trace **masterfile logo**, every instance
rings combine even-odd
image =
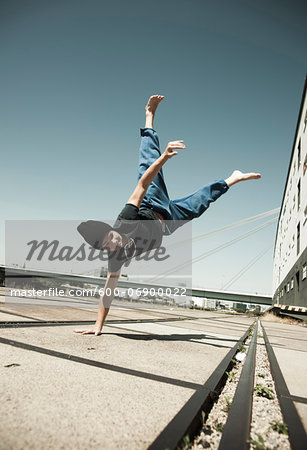
[[[85,304],[97,306],[97,299],[101,294],[107,274],[116,271],[109,269],[113,254],[105,250],[98,250],[85,242],[77,230],[80,221],[6,221],[6,262],[6,272],[5,283],[7,290],[6,302],[41,305],[74,306],[77,298]],[[127,286],[126,292],[129,298],[145,298],[179,296],[181,301],[185,293],[183,289],[179,293],[173,288],[191,285],[192,233],[191,222],[184,222],[171,236],[161,236],[158,246],[154,240],[150,241],[135,237],[131,246],[129,239],[127,248],[120,249],[115,259],[120,266],[121,280],[135,283],[133,287]],[[124,296],[124,292],[120,288],[116,293],[119,299]],[[115,221],[109,221],[111,227]],[[142,290],[138,289],[142,285]]]

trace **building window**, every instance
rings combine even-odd
[[[297,228],[297,256],[300,252],[300,223],[298,223]]]
[[[307,273],[307,265],[306,262],[303,266],[302,276],[302,280],[306,279]]]
[[[298,211],[300,207],[301,197],[301,181],[299,180],[297,187],[297,209]]]
[[[300,279],[299,275],[300,273],[298,270],[296,273],[297,290],[299,291],[300,289]]]
[[[287,294],[289,292],[290,288],[290,284],[288,281],[287,286]]]
[[[299,139],[298,148],[298,169],[300,168],[301,160],[301,139]]]
[[[292,276],[291,283],[291,291],[294,287],[294,279]]]
[[[305,113],[304,124],[304,133],[306,128],[307,122],[307,109]]]

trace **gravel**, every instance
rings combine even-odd
[[[195,450],[207,448],[214,449],[218,448],[222,434],[222,431],[226,423],[229,411],[236,389],[241,373],[245,358],[242,361],[242,353],[246,353],[250,341],[250,337],[243,346],[246,348],[240,350],[236,355],[238,358],[232,370],[228,373],[228,377],[224,388],[217,401],[213,406],[205,423],[199,435],[194,439],[194,443],[187,448]]]

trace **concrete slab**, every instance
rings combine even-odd
[[[136,332],[146,333],[148,336],[142,336],[142,340],[165,340],[169,342],[172,341],[186,341],[212,346],[230,348],[237,342],[237,337],[232,335],[219,334],[212,332],[208,332],[207,327],[203,326],[203,330],[200,329],[196,330],[190,327],[179,327],[172,323],[155,324],[149,323],[144,323],[140,324],[127,324],[123,325],[119,324],[115,328],[129,330]],[[134,334],[130,338],[135,339]],[[244,333],[240,333],[241,336]]]
[[[58,321],[96,321],[97,308],[54,307],[34,306],[20,306],[4,305],[0,307],[0,312],[7,313],[16,314],[17,320],[22,321],[27,319],[49,321],[47,320]],[[135,308],[127,308],[119,307],[114,304],[108,316],[108,320],[131,320],[175,318],[182,317],[182,314],[179,314],[167,311],[151,310],[146,310]]]
[[[307,328],[300,325],[296,325],[281,323],[269,322],[262,320],[263,325],[264,325],[267,332],[270,337],[270,342],[274,347],[283,348],[302,351],[307,352]]]
[[[294,403],[296,407],[302,422],[304,427],[307,433],[307,405],[302,403],[294,402],[296,403]]]
[[[104,334],[98,337],[90,335],[84,336],[73,333],[74,326],[0,329],[0,337],[21,342],[57,352],[103,363],[101,368],[82,362],[71,361],[57,353],[40,353],[0,343],[1,353],[0,377],[2,381],[0,391],[1,398],[0,409],[2,424],[0,435],[0,449],[49,448],[79,449],[99,447],[107,449],[120,449],[124,448],[145,449],[155,438],[189,398],[197,387],[205,382],[225,355],[248,326],[239,321],[237,330],[233,323],[227,333],[214,332],[212,323],[208,332],[208,321],[203,320],[196,331],[197,317],[206,318],[206,313],[194,315],[194,321],[182,321],[183,327],[173,326],[178,322],[118,324],[104,326]],[[127,318],[126,311],[115,310],[120,317]]]
[[[291,395],[295,395],[305,397],[307,402],[307,387],[306,383],[307,365],[307,348],[306,352],[302,351],[296,351],[292,349],[281,349],[277,347],[273,347],[276,356],[284,377],[286,379],[287,385]]]
[[[188,400],[193,391],[179,387],[108,371],[97,368],[34,353],[29,356],[29,352],[11,347],[1,345],[1,351],[7,361],[19,360],[20,367],[1,368],[1,411],[1,441],[0,448],[4,450],[13,449],[35,448],[54,449],[62,448],[69,449],[99,448],[110,449],[120,449],[124,448],[145,449],[164,426],[177,412],[181,404]]]
[[[47,320],[58,321],[64,321],[68,320],[73,321],[95,321],[97,312],[93,309],[89,311],[85,311],[81,309],[77,308],[51,307],[38,307],[30,306],[18,307],[8,306],[4,306],[0,308],[0,312],[7,312],[16,315],[16,320],[21,321],[26,321],[27,319],[34,320],[49,321]]]
[[[170,326],[161,330],[158,324],[129,324],[115,327],[104,326],[104,335],[97,337],[90,335],[84,336],[73,333],[74,326],[49,327],[14,329],[0,329],[0,336],[53,350],[86,358],[90,358],[118,366],[125,367],[173,378],[180,374],[179,378],[190,382],[203,383],[210,374],[213,364],[217,364],[217,358],[222,358],[237,340],[230,341],[228,336],[215,336],[188,330],[180,334]],[[89,351],[89,347],[94,349]]]
[[[10,322],[29,321],[33,321],[33,319],[31,318],[24,317],[18,316],[15,314],[11,314],[3,312],[0,311],[0,322]]]
[[[215,332],[221,333],[227,335],[233,335],[238,336],[243,334],[246,327],[252,324],[254,319],[251,318],[246,320],[242,320],[241,317],[236,319],[237,322],[222,321],[221,319],[217,320],[215,318],[209,319],[200,318],[196,320],[192,320],[173,322],[172,325],[175,328],[188,328],[190,329],[206,331],[214,333]]]

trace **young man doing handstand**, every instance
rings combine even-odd
[[[182,140],[169,142],[163,154],[161,154],[158,137],[153,128],[153,121],[157,107],[164,97],[159,95],[155,95],[150,97],[145,108],[146,117],[145,128],[141,129],[141,142],[139,158],[139,167],[138,182],[136,187],[117,219],[113,227],[103,222],[91,221],[83,222],[78,226],[78,230],[88,244],[97,249],[108,251],[108,273],[104,289],[105,293],[100,301],[96,323],[92,328],[73,330],[78,333],[99,335],[110,308],[114,295],[122,265],[136,256],[159,247],[162,241],[163,235],[170,235],[187,221],[199,217],[207,208],[233,185],[242,181],[262,178],[259,173],[243,173],[237,170],[229,177],[224,180],[219,180],[204,186],[192,194],[176,200],[170,200],[168,194],[163,174],[162,167],[168,160],[178,154],[177,150],[186,148]]]

